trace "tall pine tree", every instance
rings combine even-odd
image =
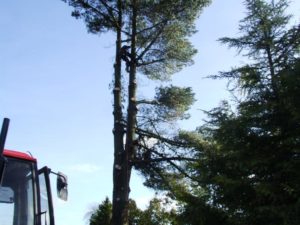
[[[137,73],[143,74],[150,79],[163,80],[168,80],[172,74],[193,62],[192,57],[196,52],[188,39],[195,31],[194,23],[202,8],[209,3],[209,0],[155,0],[62,0],[74,7],[73,16],[84,19],[90,33],[100,33],[111,31],[116,33],[116,59],[114,67],[114,85],[113,89],[114,97],[114,155],[113,178],[113,201],[112,224],[116,225],[127,224],[128,219],[129,187],[131,172],[134,166],[139,169],[152,167],[157,163],[165,161],[174,166],[173,160],[183,160],[180,156],[174,155],[175,151],[165,151],[166,145],[160,145],[160,148],[155,150],[155,159],[149,158],[154,152],[153,146],[148,143],[175,143],[169,135],[163,134],[157,127],[161,122],[165,123],[169,119],[184,118],[185,112],[193,101],[193,94],[189,88],[180,89],[172,86],[158,89],[156,98],[152,101],[137,98]],[[148,114],[150,107],[158,113],[164,112],[163,117],[159,115]],[[121,63],[124,61],[126,68],[125,76],[122,75]],[[128,88],[122,84],[122,78],[128,81]],[[151,173],[159,174],[158,170],[151,169]],[[123,103],[126,104],[127,112],[123,111]],[[181,98],[177,97],[182,94]]]

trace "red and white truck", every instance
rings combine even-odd
[[[59,198],[63,200],[67,200],[68,191],[67,178],[65,175],[59,172],[57,173],[52,172],[48,167],[44,167],[38,170],[37,159],[26,153],[4,149],[5,141],[9,123],[9,119],[5,118],[3,122],[0,138],[0,225],[55,225],[50,180],[49,174],[55,174],[57,177],[57,193]]]

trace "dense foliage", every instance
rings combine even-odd
[[[90,217],[89,220],[89,224],[92,225],[109,225],[111,220],[112,214],[112,205],[109,199],[110,198],[106,198],[98,207],[95,211],[92,212]]]
[[[235,38],[221,38],[221,42],[237,50],[249,59],[247,64],[212,77],[229,79],[229,88],[236,100],[232,106],[225,101],[218,107],[208,112],[209,120],[194,133],[183,133],[180,137],[197,150],[197,162],[190,163],[186,170],[192,174],[189,191],[185,193],[177,193],[177,198],[183,202],[181,218],[184,224],[204,224],[295,225],[300,223],[300,102],[298,98],[300,91],[300,61],[299,57],[300,37],[300,25],[289,27],[289,17],[284,13],[287,6],[287,1],[276,1],[248,0],[245,3],[247,10],[247,15],[240,23],[240,32],[242,36]],[[194,218],[190,215],[200,215]]]
[[[162,199],[154,198],[150,202],[146,209],[143,210],[138,208],[134,200],[130,200],[129,205],[129,220],[128,224],[131,225],[168,225],[172,223],[176,218],[173,210],[169,210],[165,209],[164,204]],[[112,202],[107,198],[97,207],[99,208],[94,211],[89,219],[89,225],[110,225],[110,221],[112,213]]]

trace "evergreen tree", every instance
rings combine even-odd
[[[112,204],[107,196],[106,199],[99,205],[97,210],[94,212],[92,214],[89,220],[89,224],[92,225],[110,225],[110,223],[112,215]]]
[[[198,150],[198,161],[189,165],[188,169],[194,177],[191,183],[192,192],[186,193],[181,199],[187,203],[183,209],[183,215],[188,215],[198,210],[191,205],[197,202],[200,217],[198,221],[188,218],[186,224],[215,224],[207,219],[209,214],[215,216],[216,224],[283,225],[295,225],[300,223],[300,119],[299,115],[300,107],[298,98],[300,89],[300,61],[299,57],[300,37],[300,25],[289,27],[289,17],[284,13],[288,3],[284,0],[277,1],[247,0],[245,4],[247,9],[247,15],[240,23],[241,36],[237,38],[221,38],[221,42],[236,49],[249,59],[249,64],[236,68],[212,77],[229,79],[232,94],[236,97],[235,107],[231,106],[228,102],[224,102],[218,107],[207,113],[210,117],[207,123],[198,129],[198,134],[192,133],[182,133],[181,138]]]
[[[109,31],[116,32],[116,56],[114,68],[114,85],[113,89],[114,99],[114,129],[114,155],[113,178],[113,202],[112,225],[127,224],[128,218],[129,196],[130,189],[129,184],[133,166],[139,169],[155,167],[156,163],[165,161],[176,167],[174,160],[183,160],[180,156],[174,155],[175,151],[165,151],[167,146],[160,143],[174,144],[175,142],[171,136],[164,133],[157,126],[162,127],[160,122],[164,123],[170,118],[183,118],[187,115],[182,110],[187,110],[193,101],[193,96],[190,89],[182,89],[174,87],[160,88],[155,102],[137,98],[137,72],[151,79],[162,80],[168,80],[172,74],[193,63],[192,58],[196,51],[187,38],[195,32],[194,23],[201,9],[208,4],[210,0],[161,0],[157,1],[151,0],[62,0],[74,7],[73,16],[84,19],[89,32],[97,34]],[[154,153],[154,148],[148,144],[150,139],[156,139],[155,143],[161,144],[155,151],[156,159],[142,157]],[[151,108],[159,112],[163,112],[165,116],[146,114]],[[155,169],[141,170],[145,173],[160,174],[157,165]],[[121,66],[124,60],[127,75],[123,77]],[[128,88],[122,82],[122,78],[128,82]],[[184,93],[183,98],[177,98],[179,93]],[[127,113],[122,110],[126,103]],[[177,100],[187,100],[187,102],[181,102]],[[149,130],[146,124],[151,124]],[[166,96],[174,100],[167,100]]]
[[[153,198],[149,203],[148,207],[144,211],[138,208],[135,201],[130,199],[129,204],[129,225],[164,225],[175,224],[170,222],[175,221],[176,215],[175,211],[171,210],[171,211],[166,210],[163,205],[162,200],[157,198]],[[107,197],[98,207],[95,211],[93,211],[89,220],[91,225],[110,225],[110,223],[112,212],[112,203]]]
[[[174,224],[175,218],[175,214],[173,210],[169,211],[164,208],[163,204],[161,199],[155,198],[149,202],[149,206],[145,209],[141,215],[141,216],[140,220],[138,224],[149,225],[167,225]]]

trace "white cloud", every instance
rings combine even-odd
[[[92,173],[99,171],[101,168],[99,166],[92,164],[86,163],[82,163],[84,164],[79,164],[71,166],[69,169],[73,172]]]

